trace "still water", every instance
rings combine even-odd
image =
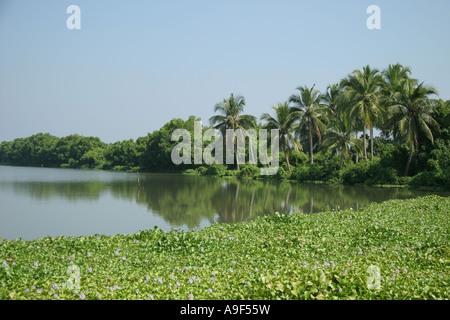
[[[178,229],[183,230],[199,229],[214,223],[234,223],[277,212],[308,214],[328,209],[349,208],[357,209],[370,203],[396,198],[408,198],[426,195],[432,192],[412,191],[395,188],[391,189],[341,186],[333,187],[326,185],[292,183],[273,181],[269,182],[240,180],[235,178],[221,178],[167,174],[138,174],[133,173],[81,170],[0,166],[0,238],[32,240],[46,236],[66,236],[127,234],[147,229],[152,229],[156,226],[164,230]],[[436,192],[441,196],[450,196],[449,192]]]

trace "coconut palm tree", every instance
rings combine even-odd
[[[437,95],[437,90],[431,86],[427,86],[412,79],[406,79],[400,84],[396,86],[394,92],[389,100],[389,112],[396,127],[395,131],[394,139],[405,142],[409,146],[410,151],[405,170],[405,176],[409,175],[408,174],[411,162],[414,152],[418,150],[419,144],[419,136],[423,135],[433,143],[434,143],[432,128],[439,128],[439,125],[431,115],[434,107],[434,100],[429,98],[430,95]]]
[[[287,102],[283,103],[284,104],[279,103],[278,105],[272,107],[275,111],[275,115],[274,117],[267,113],[265,113],[261,116],[261,120],[266,121],[265,127],[268,129],[279,129],[279,137],[280,149],[284,152],[287,166],[290,173],[291,171],[289,160],[290,153],[291,149],[299,151],[303,148],[295,136],[295,132],[298,126],[297,119],[298,121],[298,116],[296,112],[291,108]]]
[[[299,132],[306,129],[308,133],[310,156],[310,161],[312,165],[314,163],[313,152],[313,134],[316,134],[320,142],[324,133],[326,130],[326,126],[325,122],[328,121],[328,115],[330,110],[326,105],[322,103],[323,98],[319,91],[314,88],[314,84],[310,89],[306,86],[301,86],[296,89],[300,92],[298,95],[291,95],[289,102],[294,104],[292,111],[298,116],[299,122],[299,126],[297,132]]]
[[[346,89],[346,93],[351,104],[349,111],[350,115],[355,113],[359,116],[363,123],[363,151],[365,159],[367,160],[367,154],[366,131],[368,129],[370,130],[371,150],[371,159],[373,162],[373,129],[377,118],[381,113],[381,108],[378,99],[379,91],[380,87],[383,83],[383,78],[381,73],[376,69],[372,69],[367,65],[361,70],[354,70],[352,74],[345,79],[343,79],[341,83]]]
[[[395,92],[397,87],[403,83],[406,79],[410,78],[411,69],[398,63],[394,65],[390,65],[383,72],[384,79],[384,83],[380,90],[380,102],[383,107],[383,112],[379,126],[385,136],[394,135],[393,131],[395,127],[395,123],[391,121],[392,119],[389,114],[387,106],[390,100]]]
[[[340,84],[331,84],[333,85],[328,85],[328,86],[325,93],[323,97],[323,100],[334,113],[336,112],[338,108],[341,103],[343,90]]]
[[[351,152],[355,151],[357,155],[362,149],[361,139],[354,136],[354,128],[352,128],[352,120],[345,113],[339,112],[334,116],[330,127],[325,135],[323,140],[322,147],[326,149],[330,149],[336,151],[336,154],[340,154],[340,165],[339,169],[341,170],[343,165],[344,158],[351,158]]]
[[[256,117],[250,115],[242,114],[245,106],[245,99],[243,96],[231,94],[231,95],[228,99],[224,99],[223,101],[216,104],[214,108],[214,112],[218,112],[221,114],[212,116],[209,120],[211,124],[217,129],[221,130],[227,140],[227,136],[225,133],[226,129],[231,129],[235,130],[240,128],[243,129],[247,129],[252,128],[256,126]],[[235,148],[235,153],[237,168],[237,170],[240,170],[239,161],[238,163],[237,147],[234,142]],[[252,150],[251,146],[249,150]]]

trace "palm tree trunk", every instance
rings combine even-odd
[[[359,161],[359,154],[357,150],[356,152],[356,163],[360,162]],[[356,139],[358,139],[358,131],[356,131]]]
[[[310,152],[310,161],[312,165],[314,161],[313,158],[313,144],[312,133],[312,129],[311,120],[308,121],[309,132],[309,136]]]
[[[364,123],[363,136],[363,154],[366,161],[368,160],[367,157],[367,152],[366,148],[367,150],[366,135],[366,126]]]
[[[285,152],[285,157],[289,173],[290,172],[291,172],[290,164],[289,161],[289,157],[288,152]]]
[[[235,154],[237,169],[239,172],[240,168],[239,162],[238,160],[238,156],[237,143],[234,143]]]
[[[410,153],[408,159],[405,171],[405,176],[408,176],[408,174],[412,158],[414,149],[412,145],[411,145],[410,149]]]
[[[370,128],[370,132],[371,148],[371,160],[373,163],[374,157],[374,148],[372,147],[374,147],[373,143],[374,145],[373,140],[373,128]]]

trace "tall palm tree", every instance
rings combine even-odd
[[[298,121],[298,115],[292,109],[287,102],[282,104],[280,103],[276,106],[271,106],[275,111],[275,115],[274,117],[267,113],[265,113],[261,116],[261,120],[266,121],[265,127],[269,129],[279,129],[279,135],[280,149],[284,152],[287,165],[289,173],[291,170],[289,160],[290,153],[291,149],[299,151],[303,148],[295,136],[295,132],[298,126],[297,119]]]
[[[396,126],[396,134],[393,139],[402,140],[409,146],[410,151],[405,170],[405,176],[409,175],[408,174],[413,154],[419,148],[419,136],[423,134],[429,140],[434,143],[432,127],[439,128],[439,125],[431,115],[433,108],[433,99],[428,98],[431,95],[437,95],[437,90],[430,86],[426,86],[422,83],[419,84],[415,79],[407,79],[399,85],[395,87],[395,91],[389,101],[389,111]]]
[[[250,115],[242,114],[245,106],[245,97],[238,95],[236,97],[232,94],[228,99],[223,99],[223,101],[216,104],[214,108],[214,112],[218,112],[221,114],[212,116],[209,120],[211,124],[217,129],[221,130],[227,140],[227,136],[225,133],[226,129],[231,129],[235,130],[240,128],[243,129],[248,129],[256,126],[256,117]],[[235,153],[237,168],[237,170],[240,170],[239,161],[238,163],[237,147],[235,143],[233,142],[235,146]]]
[[[347,115],[341,112],[338,112],[333,119],[332,124],[325,135],[323,140],[322,147],[336,151],[336,154],[340,154],[340,165],[339,169],[342,169],[344,158],[351,158],[351,152],[355,151],[357,155],[362,149],[361,140],[354,136],[351,118],[347,117]]]
[[[411,69],[398,63],[394,65],[390,65],[383,72],[384,79],[384,83],[380,91],[380,102],[383,106],[384,111],[382,115],[380,125],[379,127],[386,136],[393,134],[394,135],[393,131],[395,128],[395,124],[389,114],[387,106],[392,97],[396,91],[396,87],[400,86],[405,80],[410,78]]]
[[[363,151],[365,159],[367,160],[367,154],[366,131],[368,129],[370,130],[371,150],[371,159],[373,162],[373,128],[377,118],[381,113],[381,108],[378,99],[378,94],[380,87],[383,83],[383,78],[381,73],[376,69],[372,69],[367,65],[361,70],[354,70],[352,74],[342,81],[341,83],[346,89],[346,93],[351,102],[351,106],[349,112],[351,116],[354,112],[359,116],[363,123]]]
[[[323,97],[323,100],[334,113],[336,112],[339,107],[341,103],[343,90],[340,84],[331,84],[333,85],[328,85],[325,93]]]
[[[316,134],[320,142],[322,139],[323,134],[326,130],[326,125],[325,123],[328,119],[328,114],[331,110],[321,102],[323,98],[319,91],[314,88],[314,84],[310,89],[306,86],[301,86],[296,89],[301,92],[297,95],[291,95],[289,101],[295,105],[292,109],[298,117],[300,122],[298,128],[299,130],[306,129],[308,133],[309,146],[310,152],[310,161],[312,165],[314,163],[313,152],[313,134]]]

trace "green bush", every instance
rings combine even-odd
[[[382,184],[397,184],[398,182],[397,170],[393,168],[389,167],[383,167],[378,160],[370,165],[367,171],[367,178],[365,184],[371,185]]]
[[[417,187],[425,186],[426,187],[438,187],[443,186],[446,184],[444,180],[442,175],[437,171],[425,171],[413,177],[409,183],[410,186]]]
[[[309,158],[308,157],[304,152],[292,150],[289,159],[291,167],[293,166],[295,167],[303,165],[308,163],[309,162]]]
[[[237,170],[233,169],[235,170],[227,170],[226,175],[227,176],[232,176],[230,177],[237,176],[238,176],[240,172],[241,171]]]
[[[343,183],[346,184],[351,185],[362,184],[367,180],[368,176],[369,163],[364,161],[355,164],[351,164],[347,166],[343,169],[342,175]]]
[[[207,167],[201,166],[197,168],[196,171],[200,174],[205,174],[208,169]]]
[[[253,165],[245,165],[247,166],[243,166],[243,168],[239,171],[238,176],[242,178],[254,178],[260,175],[260,168],[257,167]]]
[[[200,173],[197,170],[193,169],[188,169],[184,171],[183,174],[190,175],[197,175]]]
[[[398,182],[396,182],[400,185],[408,185],[412,179],[412,177],[402,176],[403,177],[398,177]]]
[[[343,170],[342,175],[342,179],[344,184],[352,185],[363,184],[371,185],[384,184],[397,184],[398,182],[397,170],[390,167],[384,166],[382,161],[377,160],[372,163],[370,162],[362,161],[356,164],[351,164],[346,166]]]
[[[291,177],[291,173],[283,168],[284,167],[280,166],[277,173],[274,176],[275,179],[283,180],[292,178]]]
[[[292,172],[292,176],[291,174],[292,179],[293,179],[297,180],[301,182],[308,180],[309,174],[309,170],[307,166],[305,165],[304,165],[296,167]]]
[[[210,166],[207,169],[204,174],[206,175],[213,176],[217,176],[221,177],[226,175],[227,174],[227,170],[225,166],[224,165],[214,164]]]

